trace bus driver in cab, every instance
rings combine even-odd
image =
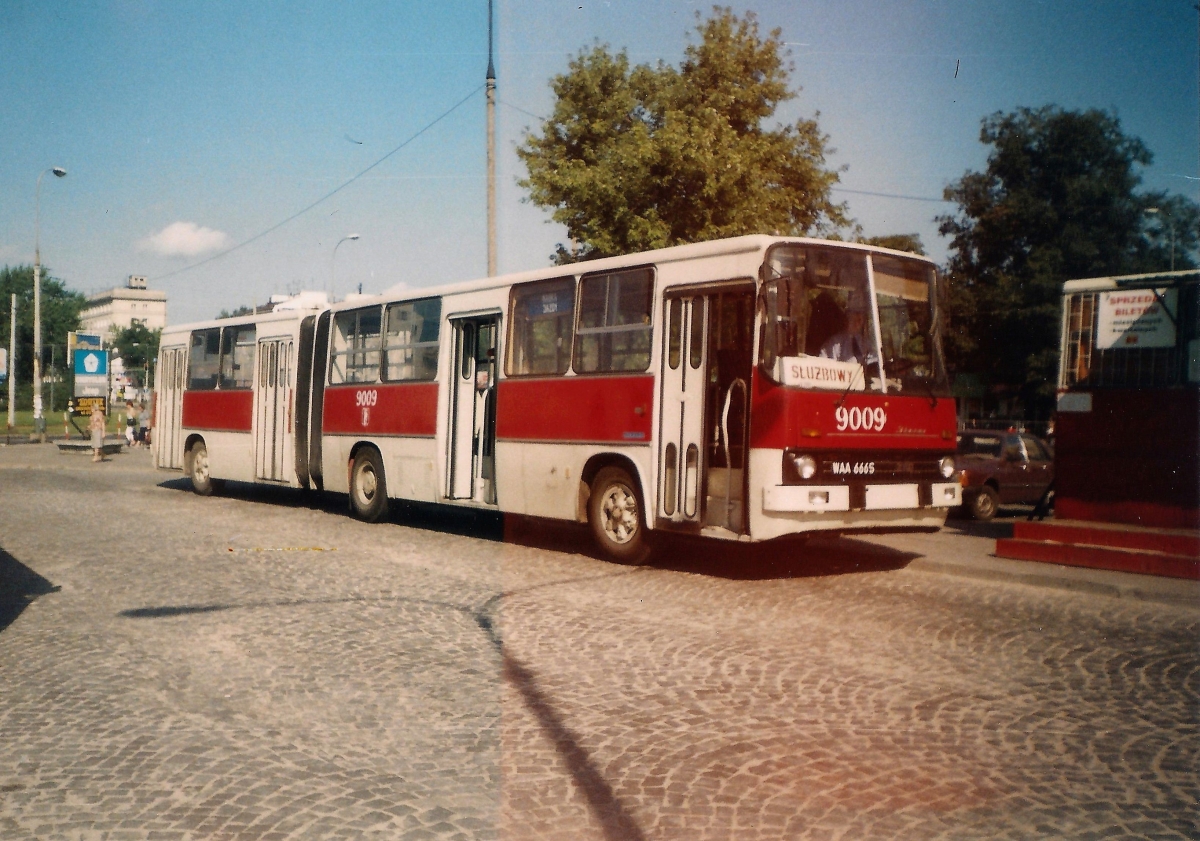
[[[852,296],[847,307],[845,320],[846,328],[830,337],[821,348],[818,356],[844,362],[857,361],[865,367],[876,364],[876,356],[872,345],[865,337],[866,310],[860,298]]]

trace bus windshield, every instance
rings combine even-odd
[[[926,262],[894,256],[831,247],[787,245],[769,251],[760,301],[760,361],[765,372],[780,384],[819,389],[902,392],[910,389],[928,393],[945,388],[945,378],[934,328],[934,270]],[[872,278],[876,295],[872,302],[870,292]]]

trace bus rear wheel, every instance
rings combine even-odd
[[[370,447],[364,447],[355,455],[351,471],[349,495],[351,509],[356,517],[366,522],[378,522],[386,517],[388,510],[388,501],[381,457],[377,450]]]
[[[191,480],[193,492],[202,496],[210,496],[221,487],[222,482],[211,477],[209,462],[206,447],[203,441],[197,441],[187,452],[185,456],[185,472]]]
[[[641,501],[633,481],[624,469],[613,467],[601,469],[592,483],[588,504],[588,520],[597,544],[606,555],[621,563],[641,563],[649,557],[649,549],[646,539],[646,530]]]

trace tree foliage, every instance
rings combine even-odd
[[[21,265],[13,267],[5,266],[0,273],[0,346],[9,348],[12,294],[17,295],[16,365],[9,361],[10,371],[16,371],[18,383],[26,384],[32,381],[34,337],[33,265]],[[67,289],[61,280],[51,277],[47,268],[43,266],[41,277],[41,296],[43,371],[49,372],[50,363],[54,361],[60,367],[65,367],[66,357],[67,332],[78,330],[80,313],[86,304],[86,298],[82,294]]]
[[[258,309],[254,306],[241,305],[231,311],[222,309],[216,318],[222,319],[238,317],[244,315],[255,314]]]
[[[631,66],[626,54],[597,45],[572,59],[568,70],[551,81],[557,103],[538,134],[528,133],[517,151],[529,174],[522,182],[532,203],[552,211],[552,219],[565,225],[575,245],[559,248],[555,260],[563,262],[750,233],[829,234],[848,224],[845,205],[833,203],[829,194],[839,175],[825,166],[828,138],[820,132],[816,119],[801,119],[791,125],[769,125],[779,105],[793,98],[779,29],[761,37],[754,13],[739,18],[730,9],[717,7],[709,18],[698,23],[699,42],[689,45],[679,68],[664,64]]]
[[[993,114],[982,121],[980,141],[992,148],[984,172],[969,172],[945,189],[945,198],[958,204],[957,213],[938,217],[940,233],[952,236],[948,287],[943,307],[951,319],[946,335],[948,356],[964,371],[989,372],[994,382],[1014,388],[1028,403],[1050,398],[1056,380],[1062,284],[1067,280],[1169,269],[1169,249],[1162,229],[1169,215],[1146,216],[1147,207],[1167,208],[1184,231],[1176,231],[1176,267],[1190,266],[1195,246],[1196,205],[1181,197],[1139,192],[1141,170],[1153,157],[1141,140],[1123,133],[1117,116],[1101,110],[1070,111],[1048,106]]]
[[[860,239],[862,243],[925,256],[926,252],[918,233],[912,234],[896,234],[868,237]]]
[[[115,331],[112,341],[113,353],[121,359],[126,373],[139,387],[145,385],[145,373],[157,358],[162,329],[151,330],[138,321],[129,327]]]

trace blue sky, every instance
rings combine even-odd
[[[486,0],[415,2],[230,2],[7,0],[0,4],[0,102],[0,265],[33,262],[36,177],[46,168],[63,165],[70,175],[42,181],[42,261],[73,288],[89,293],[120,284],[133,272],[168,293],[171,323],[210,318],[219,311],[302,288],[378,291],[401,282],[415,288],[486,274],[485,137]],[[939,260],[946,254],[932,217],[953,207],[938,201],[946,184],[985,164],[986,150],[977,140],[982,116],[1020,106],[1111,109],[1156,155],[1143,186],[1200,197],[1197,14],[1190,0],[929,0],[895,3],[846,1],[733,3],[736,12],[753,11],[790,44],[799,94],[778,116],[787,121],[816,114],[835,151],[829,163],[847,167],[838,193],[868,235],[917,232]],[[523,199],[515,147],[553,106],[548,82],[574,54],[597,41],[627,50],[633,62],[677,62],[709,4],[676,0],[496,0],[499,270],[504,273],[543,266],[564,232]],[[440,116],[436,123],[337,194],[279,225],[401,146]],[[187,267],[280,226],[223,257]]]

